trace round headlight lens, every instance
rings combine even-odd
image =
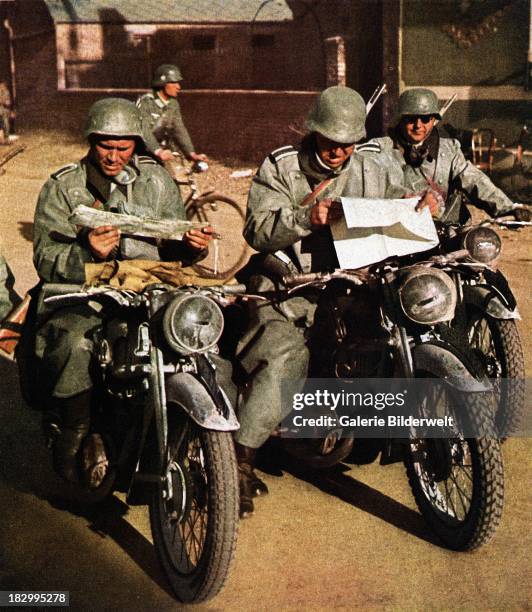
[[[187,354],[205,351],[216,345],[222,333],[224,324],[223,315],[220,308],[212,299],[200,294],[185,294],[177,297],[168,305],[163,317],[163,328],[165,337],[171,348],[180,353]]]
[[[418,324],[431,325],[440,322],[453,320],[457,298],[456,289],[452,280],[445,272],[436,268],[412,268],[405,277],[399,289],[399,298],[402,309],[407,317]]]
[[[487,264],[493,261],[500,255],[501,249],[501,241],[499,236],[493,229],[486,227],[477,227],[467,232],[464,238],[464,245],[473,260],[482,263]]]

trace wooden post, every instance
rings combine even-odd
[[[387,95],[383,97],[382,114],[382,126],[383,132],[394,123],[399,94],[399,81],[400,67],[399,42],[400,28],[401,4],[399,1],[389,2],[385,0],[381,0],[382,16],[382,37],[383,67],[382,82],[387,85]]]
[[[346,85],[346,69],[345,46],[343,37],[339,36],[336,36],[325,39],[326,59],[326,87],[337,85]]]

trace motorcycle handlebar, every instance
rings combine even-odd
[[[283,282],[289,287],[294,287],[301,285],[317,282],[326,282],[334,278],[347,280],[357,285],[362,285],[365,279],[367,279],[367,273],[353,270],[354,271],[338,269],[331,272],[303,273],[299,274],[287,275],[283,277]]]

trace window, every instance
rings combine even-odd
[[[253,34],[251,41],[252,47],[257,48],[273,47],[275,43],[275,36],[268,34]]]
[[[192,47],[194,50],[205,51],[214,50],[216,43],[216,37],[214,36],[203,35],[201,36],[197,35],[192,37]]]

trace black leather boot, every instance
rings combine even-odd
[[[90,423],[90,413],[91,393],[88,391],[72,397],[63,399],[53,398],[54,406],[59,413],[61,418],[60,433],[56,436],[53,447],[53,463],[54,469],[59,476],[68,481],[73,482],[79,482],[79,475],[77,454],[83,439],[88,434]]]
[[[258,477],[254,471],[254,466],[257,449],[242,445],[235,442],[235,448],[238,465],[240,496],[240,518],[248,518],[254,511],[253,497],[269,493],[265,483]]]

